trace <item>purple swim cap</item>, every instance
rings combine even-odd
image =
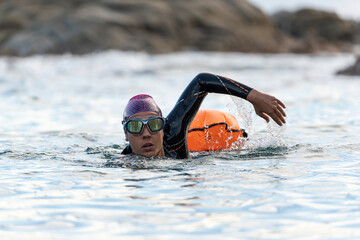
[[[128,103],[124,111],[123,116],[123,120],[126,121],[133,115],[140,112],[145,112],[149,111],[150,112],[154,112],[160,116],[162,116],[162,114],[161,110],[154,100],[150,95],[143,94],[139,94],[131,98]]]

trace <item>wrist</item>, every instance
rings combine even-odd
[[[252,103],[255,101],[259,93],[256,89],[252,89],[248,94],[246,100]]]

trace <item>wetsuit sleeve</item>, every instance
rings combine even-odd
[[[228,78],[217,75],[206,73],[200,73],[189,84],[180,97],[172,111],[171,111],[167,117],[168,120],[164,130],[164,148],[167,153],[167,155],[178,158],[186,158],[189,154],[186,139],[188,129],[192,121],[201,105],[201,104],[208,93],[218,93],[236,96],[246,99],[248,94],[252,89],[252,88]]]

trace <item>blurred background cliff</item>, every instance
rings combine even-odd
[[[291,12],[282,11],[270,16],[248,1],[242,0],[101,0],[0,0],[0,55],[13,56],[27,56],[37,54],[61,54],[66,53],[83,54],[111,49],[134,51],[145,51],[151,53],[165,53],[188,50],[203,51],[218,51],[227,52],[231,51],[255,53],[305,53],[328,52],[353,52],[354,48],[360,41],[360,30],[359,23],[353,20],[342,19],[334,12],[312,9],[302,9]]]

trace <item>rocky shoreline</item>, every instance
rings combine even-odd
[[[65,53],[82,54],[111,49],[134,51],[145,51],[151,53],[166,53],[185,50],[208,51],[232,51],[258,53],[311,53],[324,51],[329,52],[351,52],[353,47],[360,42],[358,23],[341,19],[336,14],[312,9],[306,9],[295,12],[282,12],[272,16],[267,15],[246,0],[150,0],[15,0],[2,0],[0,4],[0,55],[21,56],[27,56],[37,54],[61,54]]]
[[[357,57],[354,63],[350,66],[344,69],[338,71],[336,74],[341,75],[358,76],[360,76],[360,56],[357,56]]]

